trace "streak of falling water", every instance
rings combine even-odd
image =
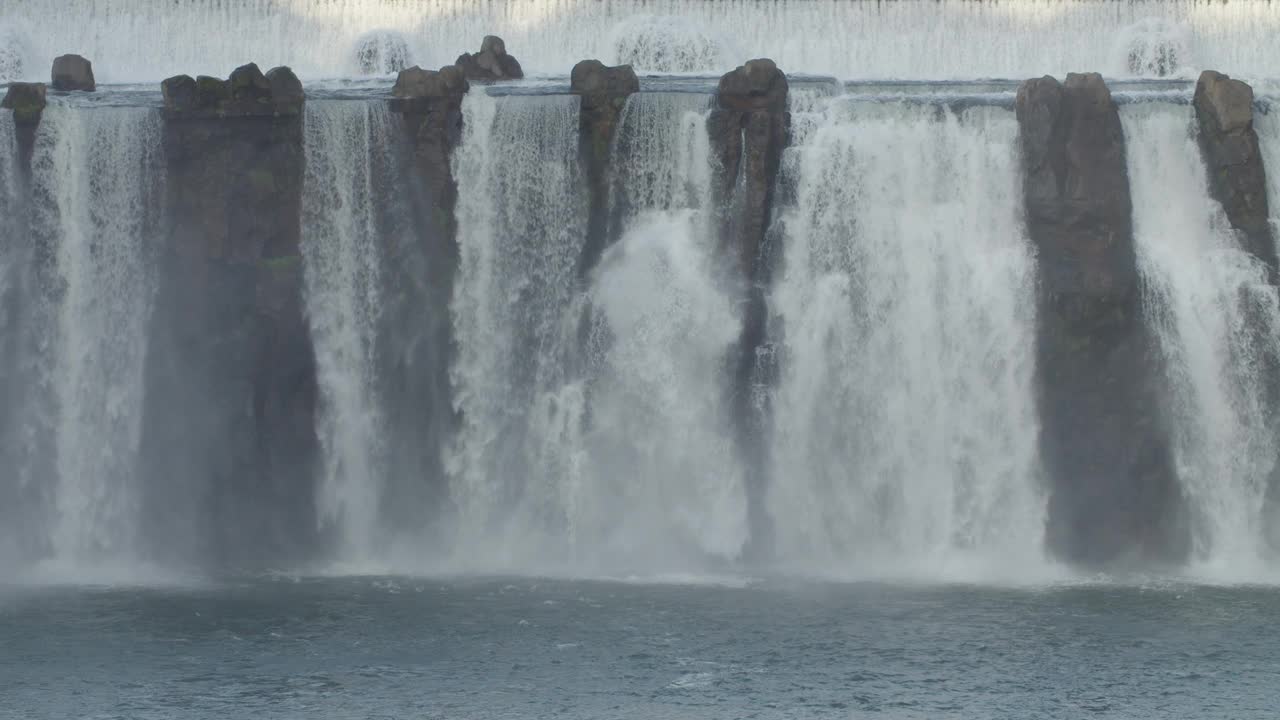
[[[451,491],[457,510],[459,561],[470,567],[520,568],[531,562],[563,557],[572,529],[574,493],[583,481],[582,429],[585,409],[585,385],[573,371],[583,299],[577,291],[575,265],[585,237],[585,193],[577,163],[578,97],[496,98],[474,91],[464,101],[464,137],[452,160],[460,191],[457,212],[461,264],[452,307],[459,353],[451,377],[462,422],[449,463]]]
[[[321,400],[317,422],[323,453],[323,474],[318,495],[321,524],[336,531],[338,560],[363,563],[373,556],[379,539],[380,507],[387,470],[383,442],[384,423],[377,388],[376,331],[382,303],[381,248],[375,208],[377,169],[386,165],[378,156],[392,151],[389,113],[384,103],[357,101],[308,102],[305,120],[306,166],[303,197],[303,249],[306,301],[316,355]]]
[[[979,107],[957,114],[929,106],[836,102],[788,160],[796,179],[796,207],[784,214],[785,269],[770,303],[781,329],[781,375],[775,394],[774,480],[768,495],[781,560],[794,567],[842,575],[911,575],[973,577],[993,573],[1022,574],[1041,565],[1044,512],[1037,460],[1037,418],[1033,400],[1034,265],[1022,220],[1015,119],[1005,109]]]
[[[1241,249],[1220,206],[1211,198],[1197,141],[1193,113],[1185,106],[1155,103],[1122,107],[1133,200],[1136,250],[1145,288],[1149,321],[1156,331],[1169,370],[1169,407],[1173,422],[1177,469],[1192,510],[1193,558],[1206,573],[1252,576],[1260,567],[1265,531],[1263,517],[1267,481],[1277,455],[1273,410],[1268,405],[1264,371],[1280,350],[1280,309],[1262,263]]]
[[[615,212],[620,210],[621,239],[605,252],[588,294],[597,314],[587,443],[590,473],[580,524],[594,523],[589,537],[604,548],[605,562],[624,562],[653,571],[695,571],[736,559],[747,539],[745,487],[726,405],[729,381],[725,360],[738,338],[742,321],[732,295],[718,282],[715,270],[715,215],[712,211],[710,150],[706,127],[708,97],[699,95],[649,94],[631,96],[622,116],[612,158]]]
[[[105,562],[127,563],[136,557],[135,532],[138,508],[137,465],[143,393],[142,371],[147,342],[146,328],[152,300],[160,142],[160,114],[150,109],[78,109],[52,104],[44,112],[33,161],[35,227],[51,270],[40,289],[43,308],[35,309],[31,321],[44,333],[39,351],[46,365],[35,385],[51,394],[50,416],[32,412],[30,434],[50,433],[53,478],[34,478],[52,487],[54,518],[48,527],[53,564],[83,568]]]

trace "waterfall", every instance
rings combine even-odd
[[[32,79],[45,73],[56,54],[78,52],[93,60],[101,82],[154,81],[173,74],[196,71],[221,76],[251,59],[264,67],[286,63],[309,79],[363,74],[369,37],[404,38],[406,62],[432,68],[451,63],[461,52],[477,50],[484,34],[498,34],[529,73],[565,75],[577,60],[596,56],[607,63],[634,62],[639,71],[725,72],[750,57],[771,57],[788,72],[823,73],[843,78],[913,78],[1030,77],[1088,68],[1109,76],[1162,75],[1193,78],[1200,69],[1215,68],[1245,77],[1275,77],[1280,57],[1273,39],[1280,31],[1280,15],[1269,0],[1237,0],[1227,3],[1193,0],[1094,2],[1087,0],[1025,0],[1018,2],[848,2],[844,0],[745,0],[730,3],[693,0],[434,0],[410,3],[393,0],[173,0],[159,4],[145,0],[23,0],[0,8],[0,38],[14,38],[0,44],[0,83],[7,73]]]
[[[746,541],[746,501],[742,468],[736,455],[726,401],[730,385],[725,360],[738,338],[742,320],[732,295],[720,286],[715,269],[715,231],[706,118],[709,100],[702,95],[640,94],[627,100],[612,155],[615,211],[621,210],[621,239],[606,251],[589,290],[590,305],[598,311],[601,343],[593,347],[597,364],[591,383],[589,434],[590,504],[582,515],[597,524],[593,537],[606,537],[613,555],[666,568],[735,559]]]
[[[458,227],[461,262],[453,304],[459,355],[452,372],[457,405],[463,419],[451,464],[451,488],[458,515],[460,546],[484,560],[504,566],[548,552],[547,539],[561,536],[572,517],[573,490],[581,481],[581,429],[584,418],[585,386],[570,370],[584,301],[576,290],[575,265],[585,234],[585,197],[577,162],[578,98],[567,96],[493,98],[475,91],[464,100],[464,139],[454,156],[454,174],[459,184]]]
[[[706,96],[691,95],[632,96],[624,110],[612,152],[614,181],[611,196],[619,236],[581,288],[574,267],[585,240],[585,192],[577,161],[577,98],[491,98],[474,92],[464,103],[466,136],[454,162],[460,185],[459,227],[463,265],[454,304],[460,356],[453,375],[463,423],[453,460],[453,484],[463,562],[508,568],[531,562],[554,568],[598,571],[695,569],[735,558],[745,539],[745,500],[724,407],[723,362],[741,323],[729,296],[718,287],[712,267],[709,148],[705,128]]]
[[[32,161],[31,230],[29,238],[12,226],[4,256],[22,280],[9,288],[6,322],[15,324],[6,335],[6,374],[18,379],[19,388],[9,397],[3,425],[8,501],[19,505],[24,518],[15,525],[27,555],[46,556],[57,567],[92,567],[107,563],[131,563],[138,559],[135,535],[139,499],[136,473],[143,393],[142,373],[153,288],[153,256],[159,220],[160,123],[157,111],[136,108],[82,109],[53,104],[44,112]]]
[[[981,106],[955,112],[928,105],[835,102],[786,162],[796,184],[795,207],[782,214],[785,267],[770,300],[782,369],[774,397],[773,479],[768,496],[780,557],[792,567],[853,574],[969,573],[962,564],[972,557],[990,572],[1039,562],[1044,509],[1037,464],[1037,423],[1032,386],[1035,338],[1034,263],[1022,222],[1016,122],[1008,110]]]
[[[1122,107],[1134,209],[1136,253],[1144,284],[1148,321],[1156,333],[1168,368],[1168,413],[1172,424],[1177,470],[1191,507],[1193,558],[1207,572],[1248,574],[1259,568],[1264,550],[1264,507],[1268,479],[1278,454],[1274,408],[1269,407],[1266,372],[1280,352],[1280,307],[1261,262],[1242,250],[1220,206],[1211,198],[1197,141],[1193,114],[1186,106],[1152,103]]]
[[[359,101],[309,102],[305,119],[305,169],[303,203],[303,248],[306,302],[316,356],[321,399],[317,428],[324,454],[319,496],[321,524],[336,527],[339,557],[347,561],[367,561],[373,553],[379,532],[382,492],[387,476],[384,435],[386,429],[378,393],[377,326],[383,305],[382,246],[375,197],[379,171],[385,171],[392,151],[390,117],[384,104]]]

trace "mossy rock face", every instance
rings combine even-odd
[[[22,124],[28,124],[37,122],[47,104],[46,95],[47,89],[43,83],[12,83],[0,105],[1,108],[13,110],[15,122]]]
[[[301,267],[302,259],[300,255],[289,255],[271,258],[263,258],[260,262],[261,269],[277,274],[291,272]]]
[[[265,168],[254,168],[248,172],[248,180],[250,188],[255,194],[262,195],[266,195],[275,193],[277,189],[275,178],[271,171]]]

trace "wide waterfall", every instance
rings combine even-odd
[[[776,433],[770,501],[780,552],[786,561],[838,573],[979,572],[963,563],[1038,563],[1045,510],[1037,465],[1037,421],[1031,384],[1034,360],[1034,265],[1021,219],[1016,123],[1006,108],[978,107],[955,111],[927,104],[850,102],[837,97],[789,159],[796,194],[795,207],[783,214],[785,265],[772,301],[781,373],[774,399]]]
[[[1173,424],[1178,471],[1191,506],[1193,558],[1204,572],[1240,577],[1254,576],[1271,553],[1266,543],[1268,486],[1280,452],[1273,376],[1280,360],[1280,301],[1263,264],[1242,250],[1220,206],[1210,197],[1205,169],[1197,144],[1193,113],[1184,105],[1153,103],[1124,106],[1122,113],[1127,140],[1128,166],[1133,193],[1136,247],[1148,299],[1149,322],[1158,335],[1168,368],[1167,411]]]
[[[405,62],[433,68],[450,63],[462,52],[476,50],[484,34],[500,34],[530,72],[562,74],[583,57],[636,64],[637,70],[723,72],[749,57],[771,57],[790,72],[830,74],[843,78],[916,78],[1028,77],[1088,68],[1114,76],[1192,76],[1200,69],[1215,67],[1250,77],[1273,77],[1280,55],[1272,39],[1280,32],[1280,15],[1268,0],[1124,2],[1033,0],[1018,2],[847,2],[843,0],[748,0],[724,4],[693,0],[494,0],[432,0],[410,3],[393,0],[178,0],[159,4],[137,0],[23,0],[0,9],[0,81],[41,76],[55,55],[74,50],[94,60],[104,81],[149,81],[194,68],[221,75],[252,59],[264,67],[287,63],[308,78],[358,75],[371,37],[379,47],[404,47]],[[372,71],[389,71],[384,63]]]
[[[61,568],[89,568],[137,562],[136,530],[140,501],[137,461],[140,435],[146,329],[152,299],[154,246],[160,219],[159,115],[151,109],[90,109],[53,105],[46,110],[34,151],[30,194],[6,245],[5,354],[6,403],[0,423],[0,451],[6,471],[0,488],[6,507],[3,545]]]

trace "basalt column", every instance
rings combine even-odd
[[[1232,227],[1238,231],[1244,248],[1267,264],[1274,283],[1277,270],[1277,257],[1269,217],[1266,176],[1257,135],[1253,125],[1253,90],[1248,84],[1213,71],[1204,71],[1198,80],[1193,102],[1199,125],[1199,142],[1209,177],[1211,193],[1222,206]]]
[[[1026,218],[1039,263],[1037,354],[1042,456],[1050,485],[1048,545],[1057,556],[1081,564],[1096,565],[1178,559],[1187,551],[1183,504],[1173,469],[1169,438],[1158,408],[1158,381],[1162,375],[1154,338],[1146,328],[1135,253],[1123,131],[1111,93],[1098,74],[1071,74],[1063,85],[1050,76],[1025,82],[1018,91],[1016,106],[1022,145]]]
[[[25,176],[29,178],[36,131],[47,103],[46,96],[46,86],[42,83],[12,83],[0,104],[0,108],[12,111],[18,154],[18,163]]]
[[[607,67],[597,60],[584,60],[575,65],[571,74],[571,92],[581,97],[579,121],[579,159],[588,184],[589,208],[587,235],[577,266],[578,278],[584,278],[595,267],[606,247],[616,240],[619,229],[617,222],[611,222],[610,183],[609,161],[620,118],[628,97],[639,91],[639,80],[630,65]],[[613,216],[617,217],[622,208],[613,207]]]
[[[303,276],[299,246],[303,168],[302,87],[289,68],[277,68],[265,75],[253,64],[238,68],[229,79],[174,77],[163,82],[168,230],[147,366],[147,407],[143,441],[149,507],[145,511],[153,546],[165,548],[169,561],[205,562],[234,567],[274,566],[296,559],[314,543],[313,474],[318,449],[314,424],[316,381],[313,353],[302,305]]]
[[[456,426],[449,373],[456,351],[450,308],[459,257],[455,211],[458,189],[451,170],[451,156],[462,137],[462,102],[471,86],[459,66],[446,66],[435,72],[414,67],[401,71],[393,90],[392,110],[401,120],[406,161],[388,181],[395,184],[380,191],[389,197],[398,196],[404,201],[393,205],[409,210],[406,231],[384,233],[384,306],[379,322],[378,338],[382,405],[386,412],[387,442],[392,476],[399,479],[390,494],[396,501],[384,504],[383,516],[407,529],[434,526],[424,515],[440,507],[447,496],[442,453]]]
[[[764,507],[767,463],[765,444],[767,409],[763,407],[765,393],[758,391],[772,373],[766,344],[766,297],[773,261],[766,233],[772,217],[774,193],[783,150],[788,140],[790,115],[787,111],[788,81],[771,59],[752,60],[720,78],[714,107],[707,122],[713,163],[713,194],[719,210],[719,249],[730,283],[739,292],[743,316],[742,335],[729,361],[732,375],[732,406],[737,427],[739,449],[747,471],[748,512],[752,536],[747,555],[758,557],[768,552],[771,532]]]

